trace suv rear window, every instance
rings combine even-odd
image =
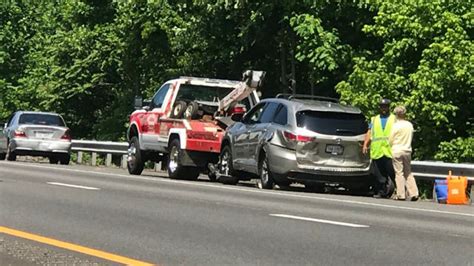
[[[307,129],[321,134],[347,136],[351,136],[360,135],[366,133],[368,129],[368,125],[363,114],[356,114],[333,112],[307,111],[301,111],[296,114],[297,123],[298,127],[303,127]]]
[[[22,114],[19,119],[19,124],[23,124],[42,125],[59,126],[64,127],[65,125],[63,120],[60,116],[56,115],[44,114]]]

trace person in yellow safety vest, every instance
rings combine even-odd
[[[370,157],[372,160],[372,168],[375,179],[375,192],[374,197],[379,198],[383,197],[387,198],[391,196],[394,190],[394,183],[395,175],[392,160],[392,154],[389,142],[389,138],[392,127],[395,121],[395,116],[390,113],[390,99],[383,99],[379,102],[380,110],[380,114],[371,118],[371,122],[364,141],[362,152],[366,155],[369,151],[368,147],[370,143]]]

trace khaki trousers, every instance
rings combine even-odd
[[[402,199],[415,197],[419,197],[419,193],[414,177],[411,172],[411,153],[405,152],[398,152],[393,154],[392,161],[395,173],[396,192],[397,198]]]

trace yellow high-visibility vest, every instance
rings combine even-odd
[[[389,157],[387,158],[392,158],[392,154],[390,145],[388,140],[391,130],[393,124],[395,120],[395,116],[391,113],[388,118],[384,129],[382,129],[382,125],[380,115],[378,115],[372,118],[371,138],[371,142],[370,155],[371,159],[378,159],[384,156]]]

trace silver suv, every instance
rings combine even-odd
[[[292,95],[286,98],[279,98],[265,99],[253,108],[241,119],[234,119],[239,121],[228,128],[222,146],[218,169],[218,173],[222,175],[224,183],[236,183],[240,180],[256,177],[260,188],[271,189],[276,183],[280,186],[287,186],[291,183],[301,183],[312,190],[321,191],[327,183],[343,185],[352,189],[367,189],[370,185],[370,158],[362,153],[362,146],[368,127],[365,117],[358,108],[339,104],[336,99],[303,95]]]

